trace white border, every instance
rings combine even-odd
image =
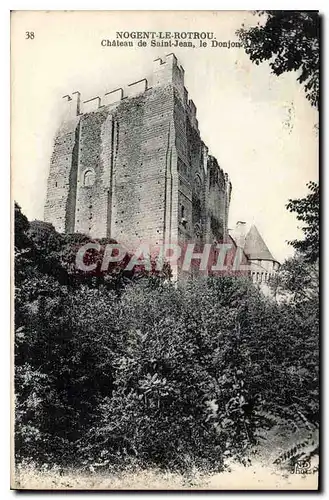
[[[0,19],[1,87],[1,161],[0,206],[2,245],[1,260],[2,265],[0,302],[1,306],[1,378],[1,434],[0,441],[1,445],[0,482],[1,499],[6,499],[14,493],[9,491],[10,440],[9,419],[10,394],[9,389],[10,359],[9,355],[10,349],[9,279],[10,261],[10,176],[9,172],[10,154],[10,74],[9,70],[10,64],[9,50],[10,46],[10,37],[9,10],[16,10],[257,10],[278,9],[301,10],[319,10],[324,17],[322,27],[322,41],[323,45],[322,62],[322,95],[328,83],[328,63],[324,67],[325,57],[328,53],[328,37],[325,32],[329,10],[329,2],[323,0],[316,2],[300,0],[287,1],[279,0],[275,2],[259,1],[246,2],[235,0],[223,2],[205,0],[201,2],[172,0],[156,3],[149,0],[132,1],[122,0],[116,5],[110,4],[108,0],[79,1],[69,0],[57,0],[45,1],[39,0],[21,1],[2,1],[0,8]],[[328,352],[327,329],[327,313],[325,315],[322,334],[322,365],[323,369],[322,390],[322,403],[323,407],[322,418],[322,474],[323,486],[326,491],[326,478],[328,471],[325,460],[328,456],[328,440],[323,428],[327,420],[328,414],[327,410],[328,398],[325,398],[328,386],[326,365],[329,358]],[[328,117],[328,98],[322,109],[322,146],[323,150],[322,165],[322,226],[324,230],[324,221],[328,221],[328,205],[326,199],[329,194],[328,177],[325,173],[328,168],[325,152],[325,147],[328,142],[328,134],[324,127]],[[326,252],[329,232],[323,230],[322,267],[323,273],[322,278],[323,288],[322,293],[327,292],[326,287],[329,277],[324,261]],[[232,498],[239,494],[219,494],[223,497]],[[325,313],[325,298],[323,298],[322,308]],[[30,498],[37,497],[37,493],[29,495]],[[74,493],[79,497],[84,497],[81,493]],[[60,498],[67,493],[59,493]],[[290,494],[283,494],[287,499]],[[261,496],[269,496],[265,493]],[[92,497],[97,494],[91,493]]]

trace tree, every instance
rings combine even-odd
[[[299,71],[298,82],[304,86],[307,98],[314,107],[319,107],[319,75],[320,59],[319,48],[320,42],[319,37],[320,27],[318,11],[279,11],[261,11],[257,14],[266,16],[265,24],[249,28],[242,27],[237,33],[245,45],[245,50],[252,62],[258,64],[264,61],[270,61],[270,67],[273,73],[278,76],[288,71]]]
[[[284,297],[285,297],[296,302],[302,302],[308,300],[313,300],[317,302],[319,291],[319,270],[317,262],[313,263],[305,261],[305,259],[301,254],[297,254],[288,259],[283,263],[278,271],[273,277],[270,282],[270,286],[274,293],[275,297],[282,299]]]
[[[30,274],[35,265],[34,252],[34,247],[32,242],[28,236],[29,222],[25,215],[23,214],[19,205],[15,201],[14,216],[14,241],[15,263],[15,286],[17,290],[22,282]]]
[[[29,258],[16,283],[15,306],[15,452],[17,461],[32,460],[39,464],[84,467],[94,464],[98,467],[126,466],[128,460],[143,466],[155,465],[188,471],[191,466],[217,470],[222,468],[225,456],[247,461],[249,447],[255,443],[257,426],[263,425],[267,414],[294,420],[298,412],[316,422],[318,417],[318,322],[317,297],[296,296],[294,300],[277,303],[268,299],[245,277],[204,277],[183,281],[175,285],[149,272],[124,284],[120,291],[96,275],[93,283],[87,277],[66,282],[56,270],[60,261],[68,273],[76,271],[69,265],[79,247],[87,237],[83,235],[59,236],[53,228],[42,223],[29,224],[17,209],[18,221],[16,239],[24,248],[31,249]],[[300,290],[304,290],[302,269]],[[265,418],[259,411],[265,410]]]
[[[308,195],[304,198],[296,199],[290,199],[287,204],[286,207],[289,211],[297,214],[297,220],[304,222],[306,224],[302,228],[305,238],[302,240],[294,240],[289,242],[296,250],[302,254],[307,262],[317,262],[319,255],[319,201],[320,193],[318,184],[314,182],[309,182],[307,185],[310,191]]]
[[[290,212],[296,212],[298,220],[302,221],[307,224],[302,228],[305,236],[304,240],[295,240],[287,242],[294,247],[296,251],[294,256],[285,260],[285,261],[270,282],[270,285],[276,298],[287,299],[295,303],[304,305],[308,302],[314,309],[314,316],[318,315],[319,275],[319,184],[310,181],[307,185],[310,191],[308,195],[304,198],[288,200],[286,207]]]

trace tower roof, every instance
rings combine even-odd
[[[251,225],[250,229],[245,238],[244,251],[249,259],[255,259],[276,261],[269,250],[258,230],[255,225]]]

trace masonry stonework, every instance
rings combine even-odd
[[[231,183],[201,139],[196,116],[196,108],[184,85],[184,71],[173,54],[168,54],[165,59],[156,59],[151,77],[129,85],[126,89],[116,89],[101,97],[96,97],[82,103],[78,92],[65,97],[65,110],[62,124],[56,135],[50,169],[44,220],[52,223],[59,232],[73,233],[77,232],[100,238],[110,237],[132,248],[141,241],[155,245],[163,243],[197,241],[201,243],[215,243],[227,238]]]

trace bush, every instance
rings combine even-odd
[[[19,265],[16,281],[15,391],[16,395],[16,457],[18,461],[31,458],[41,464],[48,463],[81,467],[96,463],[100,466],[123,465],[132,460],[145,467],[153,465],[183,470],[193,466],[221,469],[225,458],[232,457],[246,462],[249,448],[255,443],[257,426],[263,425],[260,409],[292,419],[301,413],[307,419],[318,422],[318,335],[317,306],[313,299],[276,303],[263,296],[246,277],[195,278],[175,285],[157,276],[141,277],[137,280],[121,281],[118,294],[117,282],[113,288],[104,280],[94,281],[80,277],[79,282],[62,279],[66,264],[49,266],[56,258],[61,240],[46,227],[48,244],[43,246],[42,227],[29,233],[25,219],[18,227],[27,237],[16,237],[18,254],[24,257],[26,265]],[[37,257],[39,251],[45,256],[41,266]]]

